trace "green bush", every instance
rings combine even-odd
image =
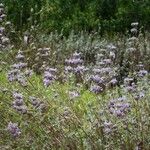
[[[15,24],[17,29],[22,30],[27,28],[32,25],[38,25],[47,32],[50,32],[56,30],[60,31],[64,30],[64,33],[69,33],[73,29],[77,31],[84,30],[90,31],[97,30],[101,29],[101,33],[102,35],[105,31],[110,32],[125,32],[128,27],[129,27],[131,22],[138,21],[144,28],[149,30],[150,10],[149,5],[150,7],[150,0],[137,0],[133,1],[129,0],[123,1],[125,0],[81,0],[83,1],[75,0],[43,0],[18,0],[14,1],[8,0],[1,0],[7,6],[8,14],[9,19]]]

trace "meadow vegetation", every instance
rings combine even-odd
[[[108,33],[103,36],[97,31],[88,32],[84,30],[78,31],[72,28],[72,24],[65,32],[56,31],[50,32],[53,28],[49,28],[49,34],[42,32],[41,28],[45,22],[41,23],[40,29],[37,25],[27,26],[21,30],[16,25],[19,22],[13,17],[14,24],[8,21],[14,8],[10,7],[14,1],[5,1],[7,5],[10,14],[7,18],[7,12],[4,5],[0,3],[0,120],[0,150],[7,150],[76,150],[150,150],[150,52],[150,35],[148,30],[143,31],[138,22],[130,22],[130,29],[128,33],[122,34],[123,33],[113,35],[113,39]],[[50,7],[47,0],[46,10],[41,8],[41,11],[52,11],[56,6]],[[58,5],[63,2],[66,7],[66,1],[58,1],[54,1]],[[18,0],[17,8],[21,8],[18,5],[24,2]],[[69,6],[73,6],[73,1],[71,1]],[[93,6],[90,2],[85,5]],[[150,1],[144,2],[143,6]],[[21,14],[26,17],[26,13]],[[84,6],[81,10],[85,11]],[[64,27],[65,24],[60,20]],[[79,20],[84,23],[83,19]],[[54,18],[56,16],[51,14]]]

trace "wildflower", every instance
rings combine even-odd
[[[72,56],[71,58],[65,60],[66,65],[65,68],[65,74],[69,73],[73,73],[72,74],[68,74],[68,76],[74,74],[75,76],[76,81],[77,83],[82,82],[83,82],[83,79],[84,73],[89,69],[87,68],[83,65],[83,60],[81,58],[81,53],[79,53],[75,52]]]
[[[68,72],[72,72],[73,70],[74,69],[70,66],[65,66],[65,71]]]
[[[145,97],[145,93],[142,91],[138,93],[134,93],[136,94],[134,96],[135,100],[140,100]]]
[[[112,125],[114,124],[110,121],[106,121],[103,123],[104,129],[104,133],[109,134],[113,132],[116,127],[116,125]]]
[[[148,73],[148,71],[143,69],[144,70],[140,70],[138,73],[138,75],[139,77],[143,77],[147,75]]]
[[[14,91],[13,96],[14,100],[12,104],[12,107],[17,111],[23,114],[27,113],[27,108],[24,103],[23,99],[23,95],[21,93],[15,92]]]
[[[44,71],[43,82],[46,87],[47,87],[54,81],[56,80],[56,76],[53,74],[55,74],[57,70],[54,68],[46,68],[45,73]]]
[[[109,84],[114,85],[118,84],[117,83],[117,79],[115,78],[113,79],[109,82]]]
[[[13,94],[13,98],[16,99],[23,99],[23,95],[21,93],[15,92]]]
[[[96,75],[94,77],[94,75],[90,77],[91,80],[98,84],[104,83],[103,77],[102,79],[100,76]]]
[[[101,69],[97,68],[94,68],[93,70],[94,74],[95,72],[96,74],[101,72]]]
[[[27,63],[23,62],[25,61],[25,58],[22,51],[19,50],[17,54],[16,58],[18,62],[19,63],[16,63],[12,65],[11,64],[11,69],[8,73],[7,76],[8,80],[12,82],[12,81],[16,81],[22,85],[23,86],[27,86],[27,77],[28,77],[32,75],[32,71],[27,69]]]
[[[84,73],[84,72],[88,69],[83,66],[76,66],[78,67],[74,68],[74,72],[80,74]]]
[[[97,85],[93,85],[92,87],[91,85],[90,91],[96,94],[98,94],[102,92],[103,90],[103,88]]]
[[[11,135],[15,138],[19,136],[21,133],[21,132],[18,126],[18,123],[14,123],[10,122],[9,123],[7,127],[7,129]]]
[[[110,100],[109,104],[108,105],[108,106],[110,113],[118,117],[124,117],[126,113],[130,110],[130,104],[127,102],[125,97],[118,97],[120,98]]]
[[[39,107],[40,104],[40,100],[38,98],[30,96],[29,98],[32,105],[36,107],[36,108]]]

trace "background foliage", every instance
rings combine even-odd
[[[76,31],[84,30],[91,31],[95,30],[100,32],[102,35],[106,30],[108,33],[119,32],[125,32],[129,27],[131,22],[138,21],[143,28],[149,30],[150,18],[150,0],[81,0],[83,1],[77,0],[20,0],[1,0],[7,7],[8,15],[10,20],[15,24],[16,28],[20,30],[25,29],[32,25],[37,25],[41,28],[45,30],[46,32],[50,32],[55,30],[62,31],[62,29],[64,33],[69,33],[69,31],[73,29]]]

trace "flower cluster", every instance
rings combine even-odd
[[[144,69],[144,65],[141,63],[140,62],[137,66],[137,73],[138,77],[142,78],[148,75],[148,71]]]
[[[141,54],[139,46],[139,40],[137,35],[138,31],[138,24],[136,21],[135,23],[131,23],[131,28],[132,26],[131,32],[131,36],[128,40],[127,38],[126,46],[126,50],[124,54],[124,58],[123,65],[126,71],[134,72],[136,68],[135,67],[140,61],[141,57],[140,59]]]
[[[113,67],[113,59],[115,59],[115,53],[116,47],[112,45],[109,45],[105,48],[107,49],[101,49],[99,54],[97,56],[97,60],[93,70],[92,70],[94,74],[92,75],[91,75],[90,79],[92,83],[91,87],[91,91],[97,94],[100,93],[106,89],[107,87],[116,85],[117,81],[116,77],[116,69],[117,68]]]
[[[127,113],[128,112],[130,111],[130,103],[128,102],[127,101],[126,97],[118,97],[120,98],[110,100],[109,105],[108,103],[109,112],[114,115],[118,117],[124,117]]]
[[[75,75],[77,83],[78,82],[83,81],[83,77],[84,73],[88,70],[83,64],[83,60],[81,58],[81,53],[79,53],[75,52],[72,56],[71,58],[65,60],[65,65],[66,63],[65,70],[65,74],[71,73]]]
[[[12,106],[14,109],[22,114],[28,113],[27,112],[27,108],[25,104],[24,105],[23,95],[21,93],[15,92],[14,91],[13,96],[14,100]]]
[[[98,94],[102,92],[103,92],[103,88],[97,85],[93,85],[90,87],[90,91],[96,94]]]
[[[56,75],[57,69],[53,68],[51,68],[47,67],[44,72],[43,78],[43,82],[46,87],[47,87],[53,83],[53,81],[57,80],[56,79]]]
[[[7,127],[7,131],[9,131],[9,132],[14,138],[18,137],[21,133],[21,132],[18,126],[18,123],[14,123],[10,122],[9,123]]]
[[[135,83],[134,78],[130,77],[126,77],[124,80],[124,88],[126,92],[130,92],[131,93],[136,91],[137,85]]]
[[[81,53],[79,53],[75,52],[71,58],[65,60],[65,62],[67,66],[65,66],[65,70],[68,74],[68,72],[78,73],[82,74],[85,70],[86,72],[86,69],[83,65],[83,60],[81,58]]]
[[[130,93],[133,97],[135,100],[140,100],[145,97],[146,88],[145,87],[144,89],[142,85],[141,88],[138,88],[138,84],[135,82],[135,78],[128,77],[124,79],[124,91]],[[137,72],[137,75],[140,75],[138,73],[140,72]]]
[[[29,98],[31,103],[34,108],[35,106],[35,109],[42,111],[45,109],[46,105],[38,98],[31,96]]]
[[[110,121],[105,121],[103,124],[104,130],[105,135],[106,134],[110,134],[116,130],[116,125],[115,125]]]
[[[9,82],[15,81],[19,82],[22,86],[27,86],[27,77],[31,76],[32,75],[32,71],[29,69],[27,69],[27,63],[25,63],[25,58],[23,54],[23,53],[24,52],[19,50],[17,55],[16,57],[17,63],[16,63],[11,66],[11,70],[9,71],[7,76],[9,81],[11,81]]]

